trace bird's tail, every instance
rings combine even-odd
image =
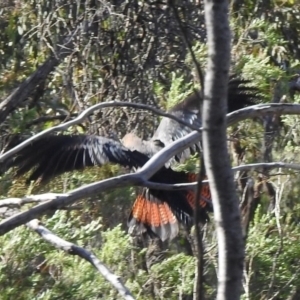
[[[177,219],[169,205],[169,204],[161,199],[165,193],[161,192],[161,197],[160,197],[154,196],[150,189],[146,188],[143,188],[142,193],[138,195],[136,199],[132,208],[128,221],[129,233],[133,235],[141,235],[145,233],[152,237],[157,236],[163,241],[167,239],[172,239],[178,235],[179,227]]]
[[[194,190],[167,191],[144,188],[135,201],[128,221],[129,231],[132,235],[148,234],[150,237],[157,236],[163,241],[168,239],[170,240],[177,236],[179,229],[179,223],[189,226],[193,224],[193,220],[196,196]],[[199,199],[199,219],[202,224],[209,220],[207,212],[212,211],[212,205],[209,185],[206,183],[202,185],[201,193]],[[168,170],[169,173],[174,172],[177,178],[181,175],[181,179],[172,183],[187,182],[192,182],[196,180],[198,174],[189,174],[182,172],[176,172]]]

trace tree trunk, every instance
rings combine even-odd
[[[228,2],[225,0],[205,0],[205,12],[208,41],[208,68],[205,80],[205,97],[203,109],[203,143],[205,164],[212,192],[217,235],[219,256],[218,259],[218,285],[217,300],[229,299],[232,300],[240,298],[243,269],[244,247],[238,199],[234,188],[233,177],[227,146],[226,127],[226,101],[227,89],[230,61],[230,33],[228,17]]]

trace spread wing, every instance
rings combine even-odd
[[[11,166],[17,166],[17,171],[16,176],[19,176],[33,169],[33,171],[28,180],[36,180],[45,181],[53,177],[68,171],[79,170],[89,166],[101,166],[107,163],[114,163],[129,167],[138,167],[143,165],[149,158],[138,151],[131,151],[118,142],[104,137],[89,135],[60,135],[56,136],[48,136],[34,142],[20,151]]]
[[[257,89],[247,86],[248,81],[232,78],[231,77],[228,87],[228,113],[256,103],[257,99]],[[200,110],[202,99],[200,93],[195,92],[184,100],[184,101],[176,105],[171,109],[168,112],[174,115],[188,123],[197,127],[201,127]],[[159,141],[165,146],[166,146],[178,139],[192,132],[192,129],[168,118],[164,117],[161,121],[151,140],[154,141]],[[177,155],[175,159],[180,162],[184,162],[189,157],[199,151],[201,146],[200,142],[185,150],[181,153]],[[170,163],[171,165],[175,162],[171,159]]]

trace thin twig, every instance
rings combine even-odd
[[[277,162],[273,162],[269,163],[258,163],[248,164],[234,167],[231,169],[235,172],[240,171],[251,171],[255,170],[257,171],[261,169],[267,169],[282,168],[289,169],[300,170],[300,164],[291,163]]]
[[[194,253],[196,260],[195,273],[194,290],[194,300],[198,300],[203,299],[204,295],[203,286],[203,274],[204,268],[203,249],[202,236],[200,228],[199,219],[199,213],[200,209],[199,204],[200,196],[202,188],[202,179],[204,178],[205,174],[203,155],[201,152],[199,156],[200,162],[200,169],[198,177],[198,182],[196,190],[195,203],[194,217],[195,227],[195,238],[191,240],[196,243],[196,247],[191,247],[196,249],[196,253]],[[169,4],[173,10],[175,18],[177,22],[180,29],[182,39],[187,47],[192,58],[192,61],[196,70],[197,79],[201,86],[201,90],[199,95],[196,90],[196,95],[200,98],[204,99],[203,91],[204,89],[204,80],[202,72],[191,45],[185,34],[184,29],[176,8],[173,2],[169,0]],[[199,111],[201,111],[201,107],[199,107]],[[201,101],[198,102],[201,103]]]
[[[196,72],[196,76],[198,81],[199,81],[201,88],[200,92],[201,94],[202,99],[203,99],[204,83],[204,78],[203,73],[199,64],[197,61],[194,51],[192,50],[192,46],[190,42],[186,37],[182,23],[179,16],[176,8],[173,2],[174,1],[169,1],[169,4],[173,10],[174,14],[174,15],[179,26],[180,32],[181,32],[181,36],[186,46],[187,47],[192,58],[192,61],[194,65]]]

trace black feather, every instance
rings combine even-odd
[[[39,140],[35,141],[20,151],[12,165],[17,167],[17,171],[16,175],[19,176],[24,174],[33,169],[33,171],[28,180],[38,180],[45,181],[53,177],[68,171],[79,170],[89,166],[102,165],[109,163],[116,163],[130,168],[142,166],[148,160],[147,156],[137,151],[131,151],[118,142],[104,137],[89,135],[60,135],[56,136],[48,136]]]
[[[229,79],[228,88],[228,112],[232,112],[247,106],[256,104],[258,92],[256,88],[249,86],[250,81],[238,79],[233,76]],[[201,127],[201,111],[200,111],[203,100],[200,92],[195,92],[169,110],[168,112],[185,121],[186,122],[199,128]],[[151,140],[158,140],[166,146],[178,139],[192,132],[192,129],[177,122],[177,121],[164,117],[161,121]],[[201,150],[201,144],[200,141],[177,155],[175,158],[170,160],[165,166],[173,166],[175,162],[183,162],[193,154]]]

